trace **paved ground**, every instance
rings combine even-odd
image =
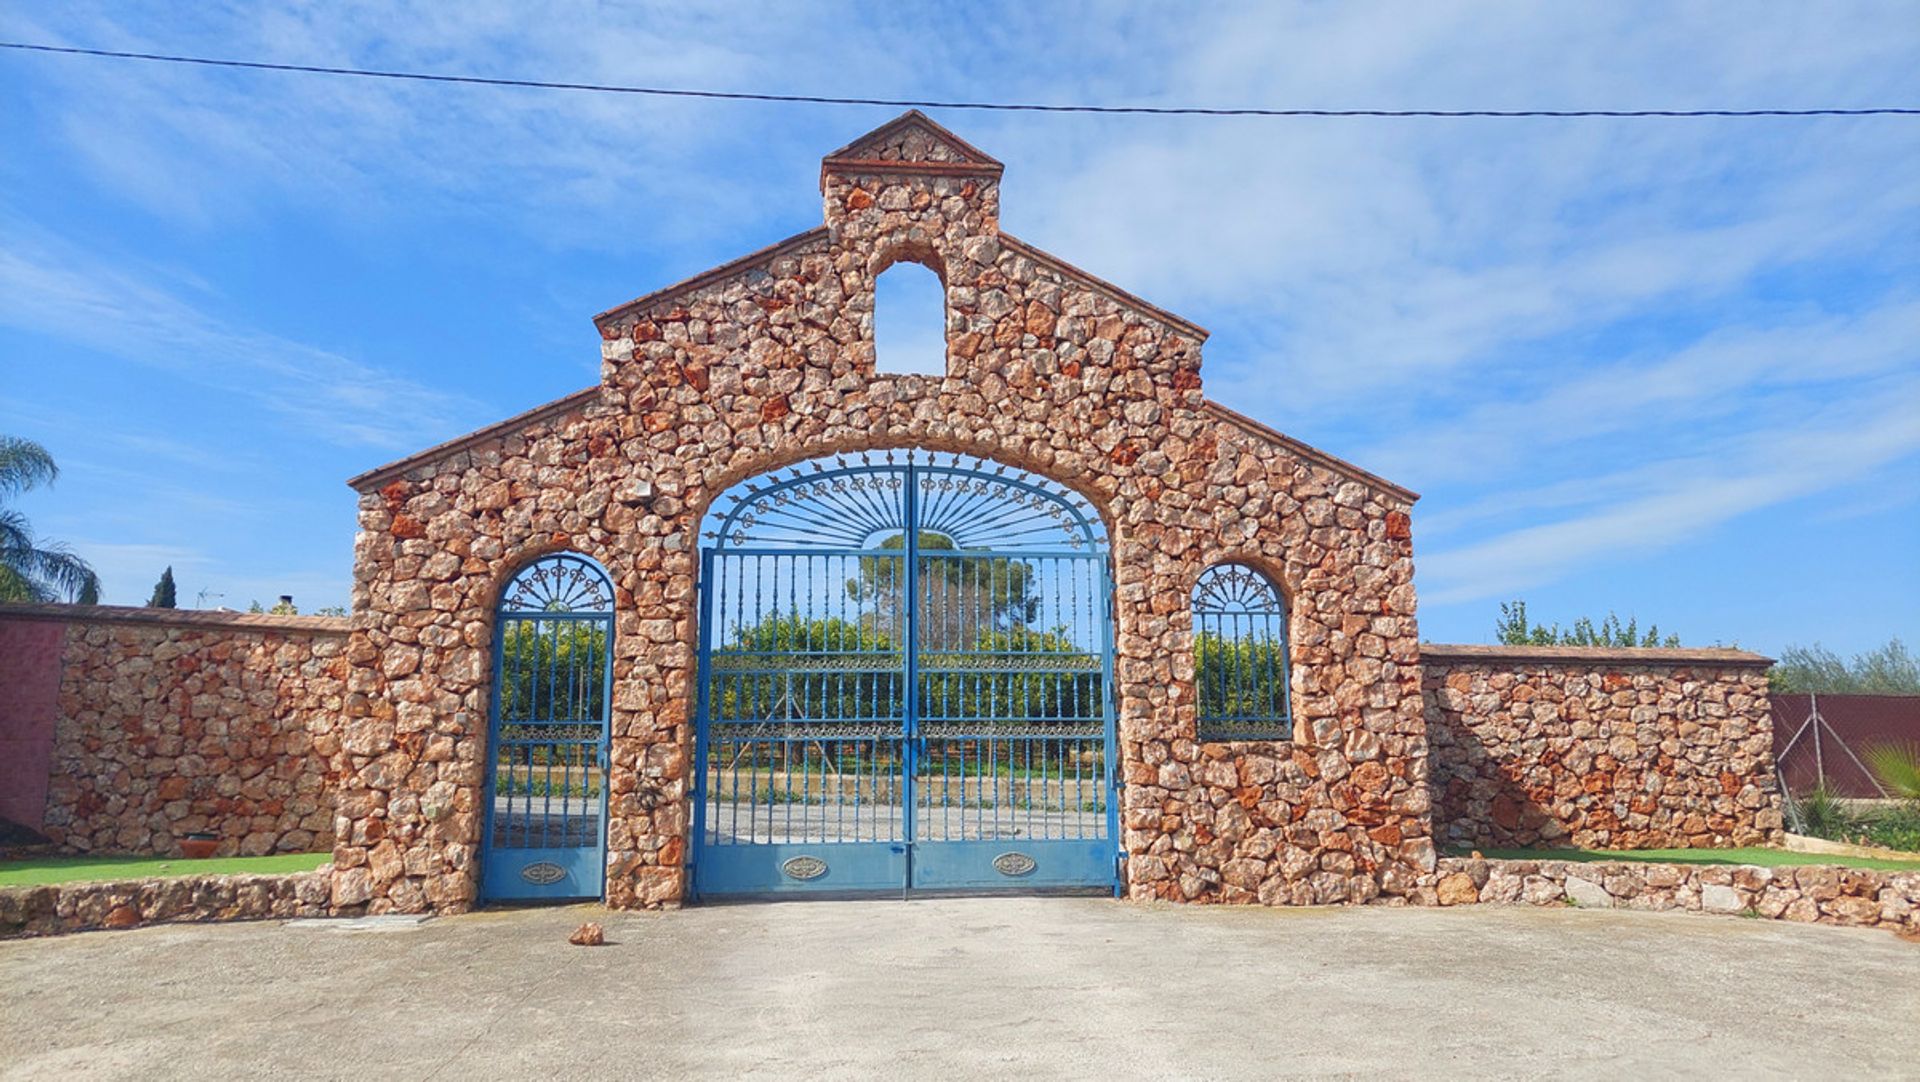
[[[0,1078],[328,1077],[437,1079],[623,1077],[1142,1077],[1439,1076],[1708,1076],[1891,1077],[1920,1075],[1920,947],[1884,933],[1700,916],[1516,908],[1286,910],[1148,907],[1080,897],[889,902],[812,902],[702,908],[669,914],[606,914],[584,907],[485,913],[378,930],[345,930],[339,922],[164,927],[0,943]],[[564,935],[588,916],[603,920],[614,945],[592,950],[567,946]]]

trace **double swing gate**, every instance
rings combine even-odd
[[[984,461],[908,452],[810,463],[729,493],[713,511],[702,562],[693,885],[696,896],[943,890],[1111,888],[1117,879],[1109,568],[1099,521],[1074,496],[1038,478]]]

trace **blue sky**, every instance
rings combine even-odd
[[[1920,119],[1365,121],[1099,118],[935,112],[935,117],[1006,162],[1005,228],[1211,329],[1203,370],[1210,396],[1423,493],[1414,521],[1423,636],[1484,642],[1503,599],[1525,597],[1535,617],[1564,621],[1613,609],[1684,637],[1769,650],[1818,640],[1845,653],[1920,634]],[[183,603],[237,606],[291,592],[305,610],[347,600],[354,520],[346,476],[593,383],[599,370],[592,313],[818,223],[817,159],[895,111],[718,103],[398,84],[6,53],[0,67],[0,430],[41,440],[63,464],[59,485],[23,501],[37,529],[95,562],[112,603],[142,603],[163,566],[174,566]],[[0,4],[0,37],[98,47],[565,80],[843,95],[1164,104],[1495,109],[1920,105],[1920,21],[1907,4],[1255,4],[1182,10],[1065,5],[557,5],[446,4]],[[916,287],[883,280],[882,359],[909,368],[929,329],[910,321]]]

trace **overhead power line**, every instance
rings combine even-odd
[[[84,48],[0,41],[1,49],[213,67],[421,82],[735,101],[931,109],[1080,114],[1245,117],[1368,118],[1641,118],[1794,117],[1920,115],[1920,107],[1715,109],[1339,109],[1061,104],[873,98],[764,93],[566,82],[281,63]]]

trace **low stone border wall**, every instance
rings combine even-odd
[[[1556,846],[1590,849],[1715,848],[1780,844],[1784,818],[1774,770],[1766,677],[1767,657],[1732,649],[1624,648],[1443,645],[1421,644],[1435,844],[1466,849],[1528,849]]]
[[[128,928],[147,924],[325,916],[328,912],[330,865],[312,871],[287,875],[218,875],[74,883],[0,889],[0,938],[45,935],[105,928]]]
[[[1850,926],[1882,927],[1909,935],[1920,935],[1920,871],[1883,871],[1831,865],[1808,865],[1771,868],[1755,866],[1664,864],[1624,861],[1582,862],[1443,858],[1438,861],[1433,891],[1421,891],[1415,900],[1444,906],[1481,903],[1693,911]]]

